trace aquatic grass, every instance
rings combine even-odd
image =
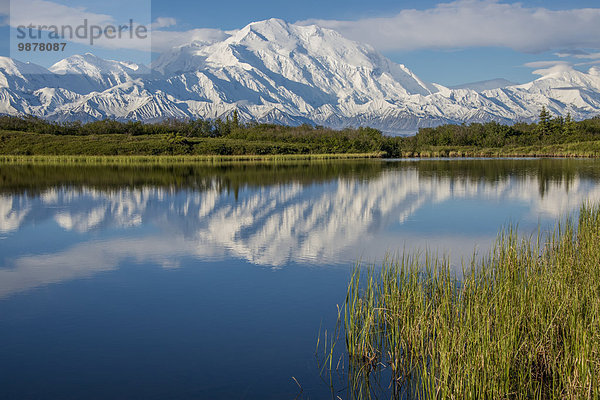
[[[310,154],[251,155],[123,155],[109,156],[97,155],[38,155],[34,156],[20,155],[0,155],[0,164],[13,165],[125,165],[129,166],[144,165],[180,165],[203,164],[250,163],[269,163],[282,162],[356,159],[381,158],[382,152],[366,153]]]
[[[479,157],[486,158],[509,157],[517,157],[552,158],[556,157],[567,158],[596,158],[600,157],[600,141],[596,140],[589,141],[578,141],[565,143],[551,144],[535,144],[524,146],[487,147],[479,146],[461,146],[453,145],[435,146],[429,145],[420,147],[410,151],[403,151],[398,155],[407,158],[436,158],[440,157],[457,158]]]
[[[567,220],[549,234],[523,238],[511,227],[501,233],[493,250],[488,256],[465,267],[460,278],[453,271],[447,258],[431,254],[411,254],[386,258],[380,270],[357,266],[350,280],[344,310],[343,323],[349,369],[348,390],[353,398],[368,398],[372,390],[371,375],[383,369],[390,373],[392,398],[443,399],[447,398],[542,399],[584,399],[600,397],[600,206],[583,205],[577,221]]]

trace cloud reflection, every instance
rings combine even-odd
[[[88,277],[100,272],[114,270],[125,262],[148,263],[176,269],[184,257],[192,257],[200,261],[232,259],[278,269],[290,263],[321,265],[351,263],[360,257],[367,260],[379,258],[388,250],[428,246],[441,251],[452,251],[452,256],[468,258],[476,245],[486,252],[500,227],[494,224],[476,232],[454,225],[445,206],[455,201],[475,200],[492,215],[505,214],[506,220],[526,219],[535,224],[543,218],[553,219],[575,211],[584,200],[600,201],[600,184],[589,179],[556,180],[545,184],[543,195],[539,192],[540,179],[534,175],[508,176],[493,182],[463,177],[422,176],[417,169],[387,170],[368,180],[340,179],[309,185],[297,183],[277,184],[255,188],[245,187],[235,195],[215,188],[202,191],[149,187],[102,191],[92,188],[52,188],[32,197],[24,194],[0,195],[0,232],[9,235],[1,244],[9,247],[12,240],[18,240],[18,232],[31,224],[54,223],[54,229],[78,233],[82,243],[62,243],[63,248],[45,254],[31,255],[17,254],[4,257],[7,264],[0,267],[0,297],[53,283]],[[434,214],[437,226],[420,227],[421,217]],[[128,236],[114,238],[115,230]],[[114,237],[102,237],[110,229]],[[470,217],[466,211],[464,218],[467,225]],[[96,240],[88,239],[92,231]]]

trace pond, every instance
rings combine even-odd
[[[441,160],[379,160],[167,166],[0,166],[0,398],[39,399],[233,399],[332,398],[328,380],[321,379],[314,349],[320,329],[332,329],[354,265],[377,263],[388,253],[430,251],[448,255],[458,274],[471,257],[486,256],[503,226],[516,225],[524,236],[552,227],[558,219],[575,214],[583,201],[600,201],[600,161],[567,159]],[[343,387],[335,389],[335,397],[349,398]]]

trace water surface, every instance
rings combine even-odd
[[[320,379],[314,353],[319,325],[332,328],[337,304],[343,301],[349,274],[356,261],[377,262],[388,252],[420,249],[449,254],[456,269],[474,253],[485,255],[502,226],[516,223],[524,235],[552,226],[559,217],[576,212],[582,201],[600,201],[600,163],[593,160],[555,160],[471,160],[298,162],[287,164],[236,164],[216,166],[125,167],[0,166],[0,358],[0,398],[263,399],[295,398],[300,392],[292,376],[302,384],[304,398],[332,398],[327,384]],[[345,391],[335,394],[347,398]]]

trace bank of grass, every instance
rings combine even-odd
[[[0,131],[0,154],[5,155],[38,156],[211,156],[240,157],[244,156],[263,157],[281,155],[312,157],[316,155],[347,154],[363,154],[384,153],[380,145],[381,135],[365,129],[354,131],[325,131],[321,134],[312,132],[308,134],[290,134],[281,137],[266,134],[254,137],[239,137],[234,134],[218,137],[188,137],[172,133],[168,134],[144,134],[136,135],[125,133],[70,135],[14,131]]]
[[[426,158],[447,157],[451,158],[478,157],[490,158],[495,157],[567,157],[596,158],[600,157],[600,141],[582,141],[584,142],[563,143],[557,144],[518,146],[492,147],[462,146],[424,146],[418,149],[402,151],[400,155],[406,158]]]
[[[325,132],[322,137],[301,137],[302,141],[292,141],[288,138],[270,137],[246,139],[231,137],[201,138],[195,137],[189,138],[167,134],[141,135],[120,134],[76,135],[43,134],[30,132],[0,131],[0,154],[6,160],[34,160],[38,162],[45,160],[62,160],[69,163],[91,162],[96,163],[142,163],[239,161],[274,160],[389,157],[418,158],[446,157],[450,158],[481,157],[600,157],[600,140],[590,140],[577,142],[515,146],[491,147],[447,145],[441,146],[422,144],[416,145],[415,138],[401,138],[383,137],[345,139],[340,132]]]
[[[252,163],[266,163],[304,161],[339,160],[375,158],[381,158],[384,153],[378,152],[370,153],[308,154],[242,155],[158,155],[154,156],[144,155],[119,155],[115,156],[93,155],[39,155],[35,156],[25,155],[0,155],[0,164],[15,165],[124,165],[130,166],[141,165],[176,165],[199,164],[217,164],[241,162]]]
[[[347,353],[350,360],[350,390],[356,398],[369,397],[371,377],[384,368],[390,373],[394,398],[445,399],[591,399],[600,397],[600,209],[598,205],[581,207],[578,223],[566,222],[545,238],[520,238],[511,229],[499,236],[495,249],[487,259],[473,264],[460,280],[451,271],[448,260],[432,257],[406,256],[385,261],[380,272],[356,270],[350,282],[342,319]]]

